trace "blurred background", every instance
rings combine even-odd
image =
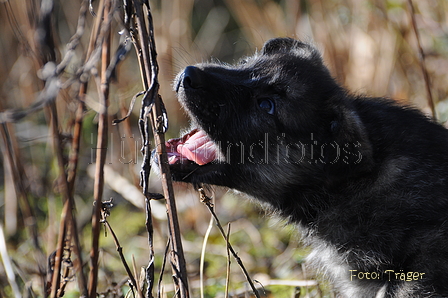
[[[218,61],[231,64],[260,49],[265,41],[274,37],[287,36],[313,43],[322,53],[326,64],[339,82],[353,92],[388,97],[416,106],[429,115],[428,90],[429,86],[436,111],[437,121],[445,123],[448,119],[448,2],[444,0],[413,0],[413,11],[408,0],[177,0],[166,1],[151,1],[159,66],[160,93],[166,105],[170,123],[167,138],[176,137],[189,122],[177,101],[171,85],[175,75],[187,65],[208,61]],[[15,123],[3,123],[0,166],[0,219],[8,253],[21,291],[27,297],[43,296],[38,267],[46,266],[46,261],[35,257],[36,240],[47,257],[55,250],[62,204],[57,182],[57,161],[52,146],[50,122],[44,110],[40,110]],[[324,280],[299,288],[301,281],[316,280],[316,276],[302,265],[308,250],[300,245],[299,236],[285,223],[264,213],[261,208],[249,200],[217,188],[214,192],[217,213],[223,224],[231,223],[231,242],[253,278],[263,284],[269,297],[333,297],[334,293]],[[127,260],[134,258],[137,268],[148,264],[147,237],[145,227],[144,200],[138,185],[142,157],[140,153],[141,141],[137,125],[140,105],[138,98],[131,117],[119,125],[109,127],[109,141],[105,172],[105,190],[103,199],[114,198],[114,204],[109,221],[119,239]],[[43,87],[41,67],[36,63],[35,24],[41,4],[38,0],[2,0],[0,6],[0,111],[30,107]],[[75,191],[76,210],[81,240],[87,259],[90,246],[93,182],[98,120],[95,103],[99,99],[94,85],[90,84],[86,99],[87,108],[83,122],[81,152]],[[199,262],[203,239],[209,226],[210,214],[200,201],[197,193],[185,185],[176,185],[176,198],[193,298],[199,296]],[[125,116],[132,97],[142,89],[139,66],[133,49],[118,67],[110,92],[109,121]],[[103,233],[101,239],[100,269],[98,289],[104,297],[120,297],[127,293],[126,273],[122,267],[111,236]],[[214,227],[208,239],[205,258],[205,297],[224,297],[227,257],[226,244]],[[66,47],[76,30],[81,1],[54,0],[53,20],[56,60],[60,61],[67,53]],[[76,95],[80,84],[74,83],[60,90],[56,103],[64,148],[68,152],[77,109]],[[167,235],[165,208],[163,202],[153,202],[155,226],[156,271],[160,271]],[[60,78],[68,82],[83,61],[95,17],[87,13],[85,32],[70,63]],[[232,260],[230,290],[232,297],[243,297],[247,289],[240,268]],[[11,144],[15,156],[12,164],[24,169],[19,178],[28,189],[25,201],[18,195],[10,157],[6,154],[7,144]],[[0,263],[0,297],[11,297],[13,292],[6,276],[4,263]],[[65,297],[78,297],[77,284],[72,278],[68,283]],[[166,297],[173,297],[169,267],[164,281]],[[120,24],[115,22],[112,41],[116,48],[119,40]],[[154,192],[161,192],[159,179],[153,174],[151,185]],[[35,229],[37,237],[30,236],[30,225]],[[424,80],[424,70],[429,75],[429,85]],[[417,42],[415,28],[420,38],[420,48]],[[93,9],[97,10],[98,2],[93,2]],[[424,62],[419,47],[424,53]]]

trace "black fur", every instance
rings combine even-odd
[[[198,185],[203,183],[224,186],[241,191],[265,203],[299,227],[306,243],[314,248],[309,260],[329,277],[342,297],[395,297],[448,297],[448,131],[413,108],[399,105],[392,100],[351,95],[334,80],[323,63],[317,50],[310,45],[288,38],[269,40],[260,52],[234,66],[207,63],[187,67],[177,78],[175,84],[179,99],[192,118],[193,126],[203,129],[220,148],[221,159],[202,166],[189,162],[171,165],[173,179]]]

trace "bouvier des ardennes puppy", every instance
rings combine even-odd
[[[415,109],[384,98],[374,98],[351,94],[337,83],[323,63],[319,52],[311,45],[288,38],[278,38],[266,42],[261,51],[233,66],[215,63],[203,63],[185,68],[176,78],[175,85],[179,100],[191,117],[193,129],[181,138],[168,141],[169,160],[174,180],[187,182],[198,186],[204,183],[229,187],[255,198],[297,225],[306,243],[313,248],[308,261],[328,277],[341,297],[350,298],[395,297],[448,297],[448,131]]]

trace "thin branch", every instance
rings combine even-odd
[[[225,297],[229,297],[230,276],[231,261],[230,256],[230,252],[229,245],[227,245],[227,259],[226,282],[225,293]],[[226,236],[227,242],[227,244],[230,234],[230,228],[231,226],[229,222]]]
[[[73,213],[75,206],[73,195],[69,192],[69,186],[65,169],[65,163],[63,153],[62,142],[59,130],[59,126],[56,106],[54,102],[48,106],[51,119],[52,133],[54,144],[54,150],[58,161],[59,171],[59,188],[64,199],[64,206],[61,218],[60,229],[58,243],[56,250],[55,263],[53,273],[51,297],[57,297],[60,284],[60,271],[62,267],[63,252],[66,245],[73,241],[73,246],[74,252],[77,257],[75,264],[75,269],[79,274],[80,292],[84,297],[87,293],[85,278],[82,271],[82,259],[81,248],[77,226],[76,218]]]
[[[242,261],[234,250],[230,243],[222,226],[215,212],[214,211],[214,207],[212,203],[211,202],[211,198],[206,195],[204,189],[200,187],[199,191],[201,200],[207,207],[216,221],[216,224],[221,234],[225,240],[227,245],[228,250],[230,251],[242,270],[244,275],[250,286],[254,294],[257,298],[260,298],[259,294]]]
[[[88,83],[85,80],[80,86],[78,93],[78,105],[75,117],[75,122],[73,132],[73,137],[67,173],[68,173],[69,190],[72,195],[73,193],[77,170],[82,128],[83,118],[84,118],[85,106],[84,101]],[[95,41],[98,39],[100,19],[96,19],[91,34],[85,60],[88,61],[94,49]],[[81,36],[84,29],[84,25],[87,7],[87,0],[84,0],[81,7],[79,20],[78,23],[78,28],[75,36]],[[79,38],[72,38],[72,43]],[[68,48],[73,48],[73,45]]]
[[[52,34],[45,31],[51,31],[49,19],[52,6],[51,1],[43,1],[41,6],[42,10],[41,24],[39,24],[39,32],[45,32],[45,34],[36,34],[39,48],[41,53],[39,62],[42,66],[41,77],[45,82],[45,86],[38,95],[33,103],[29,107],[22,109],[10,109],[0,112],[0,123],[13,122],[19,121],[28,115],[42,109],[56,99],[57,95],[61,88],[65,88],[69,85],[78,80],[84,74],[90,71],[91,67],[96,64],[97,59],[80,67],[75,78],[70,79],[66,82],[62,83],[59,77],[72,60],[75,50],[79,43],[84,31],[86,6],[86,0],[84,0],[81,6],[77,29],[67,46],[67,51],[59,64],[55,64],[54,53],[54,46],[48,46],[47,42],[53,43],[50,39]]]
[[[85,106],[84,105],[83,100],[79,100],[78,104],[78,108],[76,112],[72,143],[69,161],[68,163],[66,176],[68,197],[71,202],[72,208],[70,208],[71,218],[72,237],[74,245],[74,249],[77,259],[74,264],[78,277],[79,289],[82,297],[87,297],[88,294],[86,278],[82,269],[83,263],[81,245],[80,243],[76,218],[73,213],[75,203],[74,202],[74,188],[77,169],[79,152],[83,118]],[[78,20],[78,26],[75,34],[71,39],[71,41],[67,47],[69,52],[73,55],[75,49],[79,43],[81,37],[83,36],[87,11],[87,1],[84,0],[81,5]],[[78,99],[83,98],[85,93],[86,84],[82,84],[79,92]],[[72,60],[67,58],[70,55],[67,53],[64,59]],[[69,65],[67,61],[65,65]],[[64,63],[61,62],[60,65]]]
[[[104,37],[101,47],[102,58],[101,67],[101,82],[97,85],[101,108],[99,115],[98,134],[97,146],[96,148],[97,152],[94,187],[94,212],[92,218],[92,245],[90,253],[90,268],[88,289],[90,298],[94,298],[97,296],[98,270],[99,246],[99,241],[102,198],[104,185],[104,166],[107,152],[108,132],[108,115],[107,111],[109,92],[109,82],[106,74],[110,59],[110,36],[111,32],[110,28],[112,5],[112,0],[106,0],[103,7],[100,0],[100,11],[102,8],[104,17],[101,32]]]
[[[103,219],[103,222],[111,234],[113,238],[115,245],[121,261],[132,284],[135,289],[139,289],[139,287],[135,278],[128,264],[127,263],[123,253],[123,249],[119,242],[118,238],[114,232],[108,221],[105,219]],[[140,288],[139,292],[138,290],[139,297],[143,297],[143,295]]]
[[[168,239],[165,250],[164,255],[164,256],[160,272],[160,278],[159,276],[158,287],[157,298],[161,298],[162,293],[161,288],[162,290],[162,283],[164,271],[166,264],[167,257],[170,246],[170,239]]]
[[[82,264],[81,250],[78,236],[76,219],[73,212],[75,206],[73,197],[70,192],[65,169],[65,159],[63,155],[62,141],[59,129],[59,123],[55,101],[60,89],[59,75],[65,68],[71,58],[64,59],[57,67],[53,35],[52,16],[54,4],[52,0],[43,0],[40,7],[39,21],[36,27],[35,41],[40,54],[38,62],[42,68],[42,78],[45,82],[45,87],[39,95],[38,99],[27,112],[19,113],[22,116],[26,116],[30,112],[47,105],[52,131],[54,150],[58,162],[59,172],[58,182],[61,193],[64,200],[64,204],[57,249],[56,247],[55,261],[51,286],[51,297],[58,297],[63,295],[65,284],[61,287],[60,281],[63,255],[64,248],[70,245],[71,240],[73,239],[73,248],[77,257],[75,266],[79,273],[79,279],[80,291],[82,295],[86,295],[85,279],[81,268]],[[69,50],[72,54],[78,43],[83,31],[85,19],[82,8],[79,16],[77,33],[72,40],[73,44]],[[68,276],[70,270],[68,266],[65,271],[64,276]],[[69,255],[72,253],[69,248]]]
[[[131,114],[135,104],[136,98],[140,96],[145,94],[147,92],[145,91],[141,91],[136,94],[135,94],[131,100],[130,106],[128,111],[124,118],[120,118],[122,119],[117,119],[113,120],[113,125],[119,124],[120,123],[127,119]]]
[[[427,99],[428,104],[430,108],[434,119],[437,119],[437,117],[434,100],[432,95],[430,78],[429,76],[425,61],[425,54],[422,47],[415,17],[415,9],[412,0],[407,0],[410,8],[410,15],[413,29],[417,42],[419,53],[419,63],[425,82],[425,86],[428,98]]]
[[[155,278],[154,277],[154,247],[153,238],[154,230],[152,221],[152,217],[150,200],[146,198],[146,229],[148,234],[149,256],[149,262],[145,272],[147,285],[146,294],[146,298],[153,298],[152,292]]]
[[[206,248],[209,236],[211,231],[213,227],[214,219],[213,217],[210,217],[210,219],[208,227],[204,236],[201,252],[200,265],[200,298],[204,298],[204,270],[205,258]],[[224,296],[227,297],[229,296]]]
[[[162,177],[162,185],[166,201],[171,249],[172,249],[171,258],[172,269],[176,292],[182,298],[189,297],[187,274],[182,244],[181,239],[173,188],[165,145],[165,140],[164,133],[166,129],[166,118],[163,111],[163,104],[161,98],[158,94],[159,87],[158,80],[158,71],[157,56],[154,38],[154,31],[151,13],[148,2],[144,1],[133,0],[133,6],[135,11],[134,18],[136,25],[136,30],[129,29],[134,39],[141,70],[143,85],[147,92],[144,96],[140,115],[139,125],[143,141],[143,159],[141,175],[141,183],[145,197],[149,198],[149,177],[151,165],[151,150],[149,143],[150,125],[154,134],[156,154],[159,161],[160,170]],[[147,9],[147,21],[145,21],[143,12],[145,4]]]
[[[62,257],[65,243],[66,235],[66,227],[67,217],[69,206],[69,201],[67,200],[64,205],[63,210],[61,216],[61,220],[59,228],[58,239],[56,250],[54,268],[53,266],[52,274],[53,274],[51,282],[51,289],[50,298],[54,298],[58,297],[58,292],[60,284],[60,279],[61,273],[60,275],[62,264]]]

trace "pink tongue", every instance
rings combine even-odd
[[[216,149],[215,145],[209,138],[204,131],[200,130],[196,130],[189,134],[180,140],[177,141],[175,145],[177,145],[176,151],[181,155],[171,159],[169,163],[174,163],[178,161],[179,158],[185,158],[194,162],[199,165],[203,165],[208,163],[216,159]]]

